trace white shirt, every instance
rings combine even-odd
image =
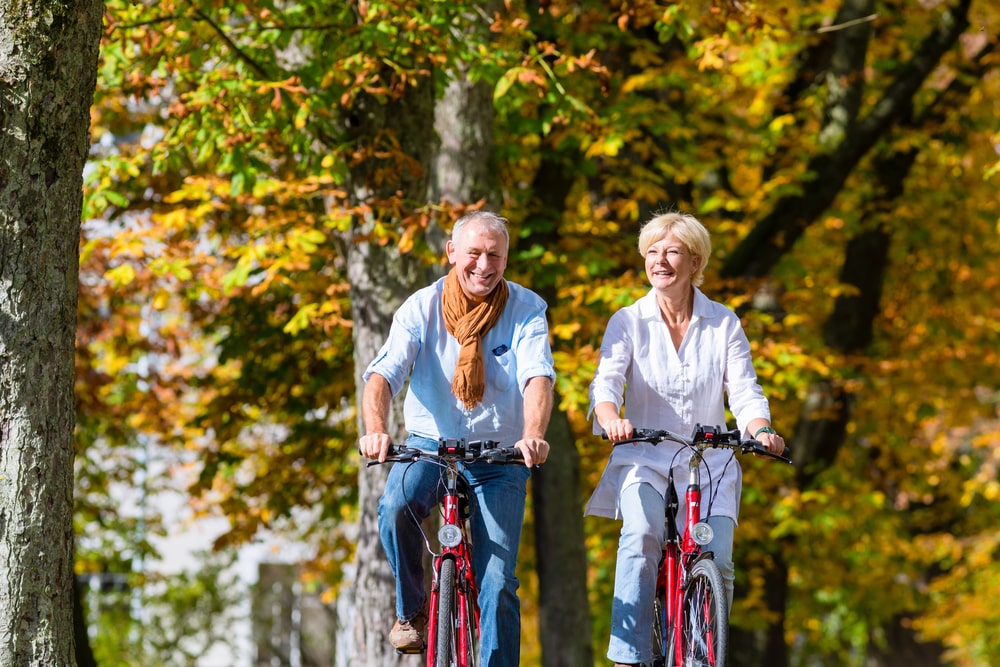
[[[404,421],[407,432],[436,440],[441,437],[497,441],[502,446],[512,446],[524,435],[523,392],[528,380],[537,376],[555,377],[545,312],[546,304],[537,294],[508,280],[509,295],[504,310],[497,323],[483,336],[482,349],[485,367],[486,385],[482,401],[469,410],[450,390],[461,346],[447,331],[442,308],[444,277],[410,296],[395,313],[388,337],[376,357],[362,374],[365,382],[376,372],[388,381],[393,395],[407,388],[404,404]]]
[[[746,433],[748,423],[755,418],[770,419],[769,407],[753,368],[749,343],[736,314],[726,306],[708,299],[701,291],[695,288],[692,317],[679,349],[675,348],[653,291],[617,312],[609,320],[602,343],[598,367],[590,389],[591,412],[598,403],[610,401],[620,409],[624,401],[624,416],[637,429],[665,429],[686,435],[692,434],[696,424],[726,427],[725,397],[741,432]],[[674,476],[682,494],[686,485],[688,457],[679,444],[664,442],[657,444],[620,445],[612,449],[605,471],[587,506],[585,513],[621,519],[618,502],[621,491],[633,483],[648,482],[665,495],[670,464],[679,467]],[[737,520],[742,476],[741,468],[732,450],[706,450],[701,476],[703,496],[702,515],[722,515]],[[594,421],[594,433],[601,433],[600,426]]]

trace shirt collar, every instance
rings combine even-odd
[[[702,318],[708,318],[712,317],[711,301],[697,287],[693,287],[694,292],[692,314],[692,321]],[[660,318],[660,313],[656,298],[655,290],[650,289],[646,296],[640,299],[638,304],[639,308],[640,316],[644,318]]]

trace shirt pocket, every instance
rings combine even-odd
[[[516,382],[516,362],[513,353],[508,345],[500,345],[488,350],[484,350],[486,377],[486,383],[501,392],[508,391]]]

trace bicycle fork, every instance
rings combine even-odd
[[[457,489],[457,475],[449,470],[445,495],[442,500],[443,520],[438,533],[441,552],[434,556],[432,586],[428,611],[427,660],[428,667],[434,667],[437,648],[439,609],[441,597],[441,569],[444,562],[449,559],[455,563],[452,595],[456,613],[449,617],[459,622],[450,630],[455,644],[456,667],[468,667],[466,657],[472,654],[473,648],[469,646],[470,638],[478,636],[479,614],[475,582],[472,576],[470,556],[463,532],[460,499]],[[476,624],[470,633],[463,626],[468,620]]]

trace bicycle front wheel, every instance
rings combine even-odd
[[[682,618],[681,638],[681,667],[725,667],[728,650],[728,606],[724,579],[718,566],[712,559],[697,561],[692,569],[688,583],[685,588],[681,610]],[[670,664],[677,658],[673,655]]]
[[[439,582],[437,617],[434,621],[436,625],[435,657],[433,663],[435,667],[453,667],[455,663],[454,640],[454,625],[456,602],[456,571],[455,560],[446,557],[441,563],[438,584]]]
[[[478,630],[475,613],[475,602],[471,599],[463,583],[459,581],[455,561],[449,557],[442,561],[439,575],[438,608],[436,623],[436,637],[433,660],[428,662],[436,667],[475,667],[478,663]]]

